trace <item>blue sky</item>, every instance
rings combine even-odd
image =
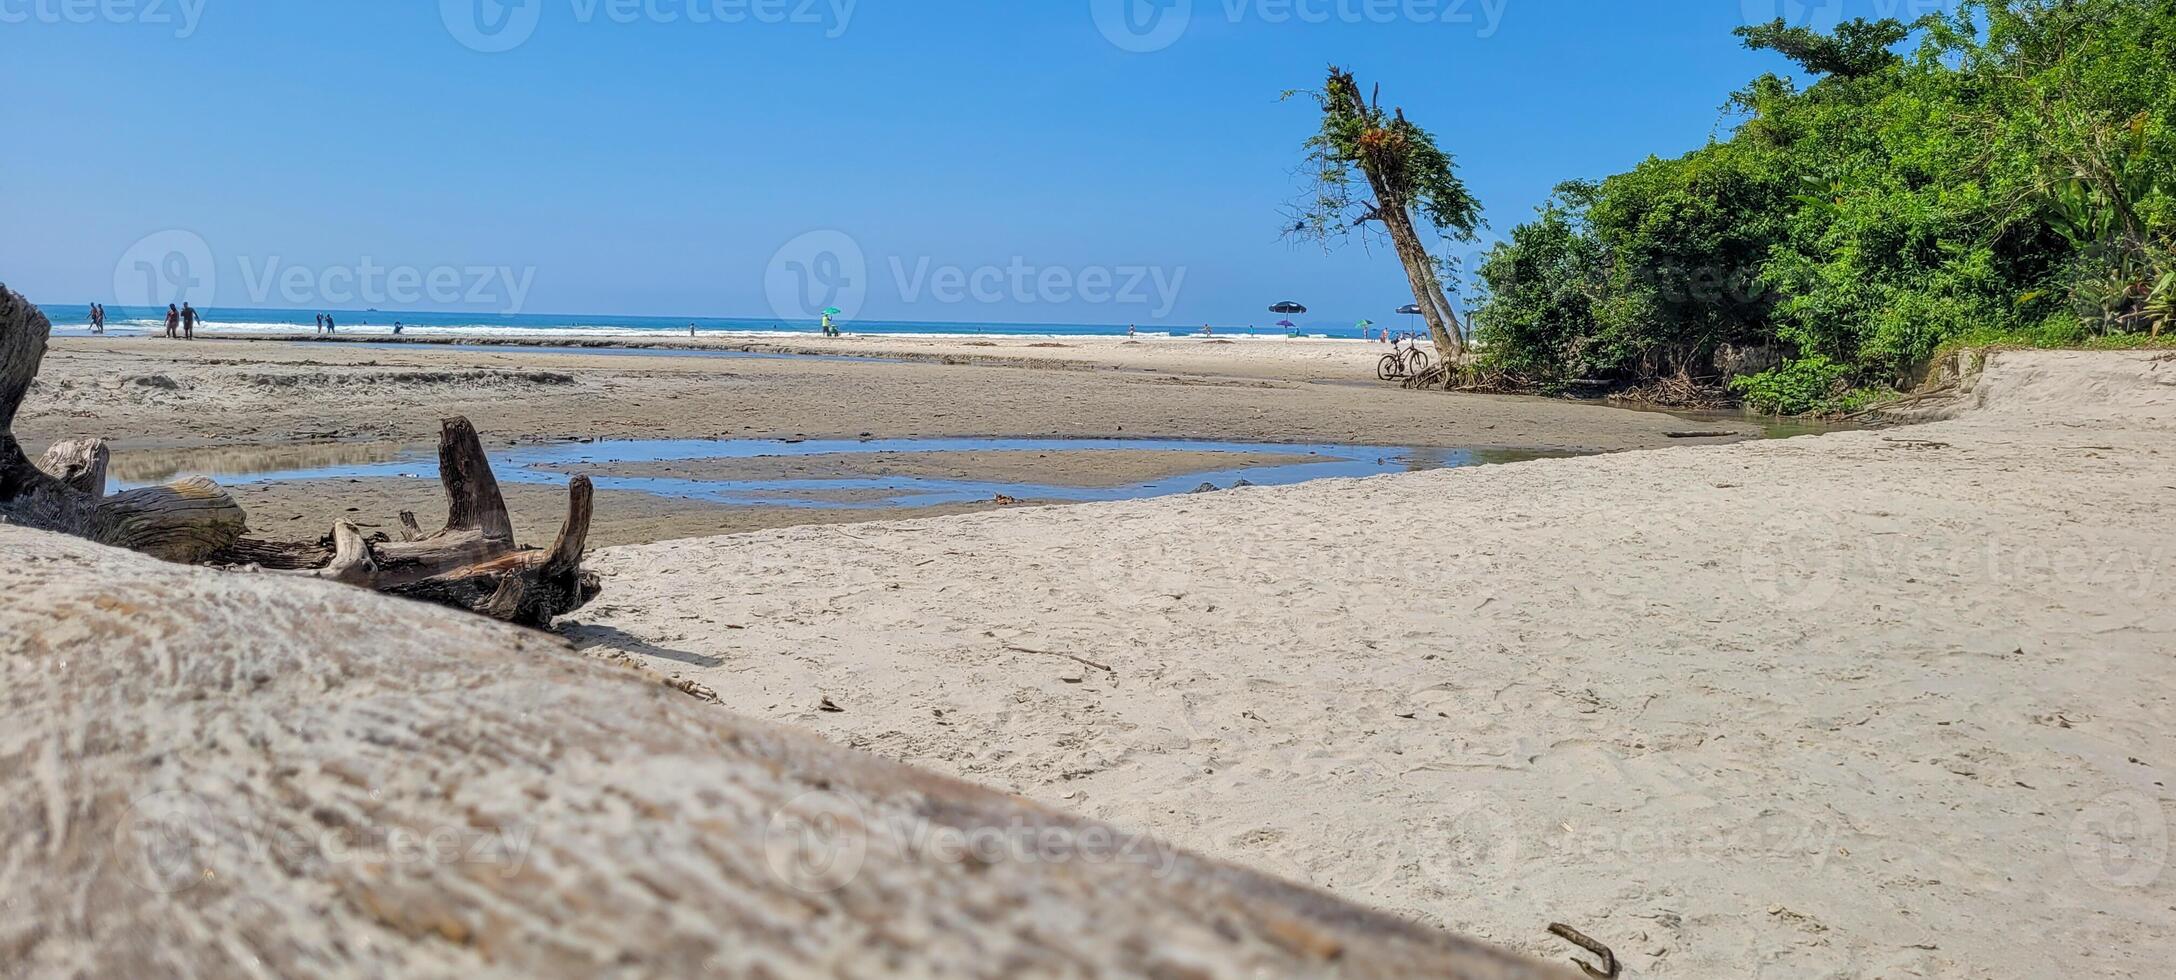
[[[109,302],[144,237],[176,229],[206,243],[219,305],[501,309],[514,291],[461,289],[452,302],[378,303],[324,274],[371,265],[457,279],[497,268],[526,275],[521,312],[770,316],[781,274],[805,276],[809,232],[838,232],[861,254],[863,319],[1196,324],[1266,322],[1269,302],[1296,298],[1322,323],[1376,317],[1411,299],[1392,255],[1354,243],[1336,254],[1279,239],[1280,207],[1298,194],[1299,145],[1315,124],[1309,104],[1278,101],[1282,89],[1315,87],[1332,61],[1352,68],[1452,149],[1497,234],[1526,218],[1558,181],[1621,171],[1650,153],[1679,154],[1715,133],[1726,94],[1781,61],[1738,49],[1729,32],[1756,12],[1811,17],[1920,13],[1925,0],[1704,0],[1658,3],[1587,0],[532,0],[503,8],[494,0],[0,0],[0,187],[6,196],[0,279],[44,303]]]

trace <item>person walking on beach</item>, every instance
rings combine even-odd
[[[836,329],[830,314],[827,312],[822,314],[821,325],[822,335],[828,338],[836,335]]]
[[[165,337],[175,339],[178,335],[180,316],[177,307],[170,303],[165,317]]]
[[[200,317],[190,304],[183,302],[181,310],[181,316],[184,335],[184,339],[193,340],[194,330],[199,321]]]
[[[330,335],[336,332],[336,324],[333,316],[329,313],[325,315],[326,334]]]
[[[94,303],[90,308],[90,318],[91,332],[95,334],[104,334],[104,315],[102,305]]]

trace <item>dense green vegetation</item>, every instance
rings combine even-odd
[[[1478,270],[1475,312],[1483,369],[1514,385],[1548,387],[1586,380],[1630,386],[1665,379],[1727,383],[1757,409],[1780,413],[1844,410],[1907,380],[1937,351],[1958,341],[2121,345],[2176,329],[2176,0],[1975,0],[1915,23],[1851,21],[1828,36],[1778,22],[1739,30],[1741,42],[1791,60],[1805,78],[1765,75],[1729,98],[1730,135],[1676,159],[1651,158],[1627,174],[1562,185],[1548,206],[1489,253]],[[1749,352],[1780,365],[1730,378],[1731,352]]]

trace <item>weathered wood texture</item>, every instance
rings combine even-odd
[[[246,515],[224,490],[201,477],[105,496],[107,446],[99,439],[72,439],[49,448],[43,468],[32,463],[10,433],[13,419],[39,368],[51,327],[44,315],[25,299],[0,284],[0,520],[73,535],[173,561],[305,573],[351,585],[447,605],[538,628],[590,601],[599,591],[598,579],[580,569],[594,498],[586,477],[573,480],[568,518],[548,552],[520,548],[503,497],[477,433],[465,418],[446,419],[441,436],[441,478],[448,497],[448,521],[443,530],[424,537],[407,514],[403,541],[367,540],[353,525],[341,524],[319,541],[273,542],[245,538]]]
[[[568,514],[550,550],[523,549],[516,542],[508,511],[478,434],[466,418],[444,419],[440,445],[441,481],[448,499],[448,522],[439,532],[418,536],[413,514],[402,514],[403,538],[364,538],[357,528],[343,522],[320,541],[282,543],[243,539],[209,559],[212,564],[308,572],[320,577],[408,598],[467,610],[509,622],[545,629],[558,616],[587,604],[601,591],[597,577],[580,568],[595,501],[590,479],[578,475],[570,481]]]
[[[585,658],[555,638],[302,577],[233,575],[163,564],[54,535],[1,527],[0,534],[0,752],[0,976],[1012,976],[1568,978],[1575,975],[1058,812],[731,714],[628,669]]]
[[[233,543],[244,531],[244,513],[224,491],[208,480],[191,480],[164,487],[141,488],[110,497],[104,497],[104,446],[70,441],[47,453],[62,469],[57,476],[33,464],[12,434],[12,422],[38,371],[51,327],[44,314],[20,295],[0,283],[0,521],[65,533],[179,562],[195,562]]]
[[[110,450],[104,439],[79,439],[61,441],[49,447],[39,466],[69,488],[96,498],[104,498],[107,484],[107,471],[110,461]]]

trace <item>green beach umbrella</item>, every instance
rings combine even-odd
[[[834,307],[827,307],[822,311],[824,315],[837,316],[844,314],[841,309]]]

